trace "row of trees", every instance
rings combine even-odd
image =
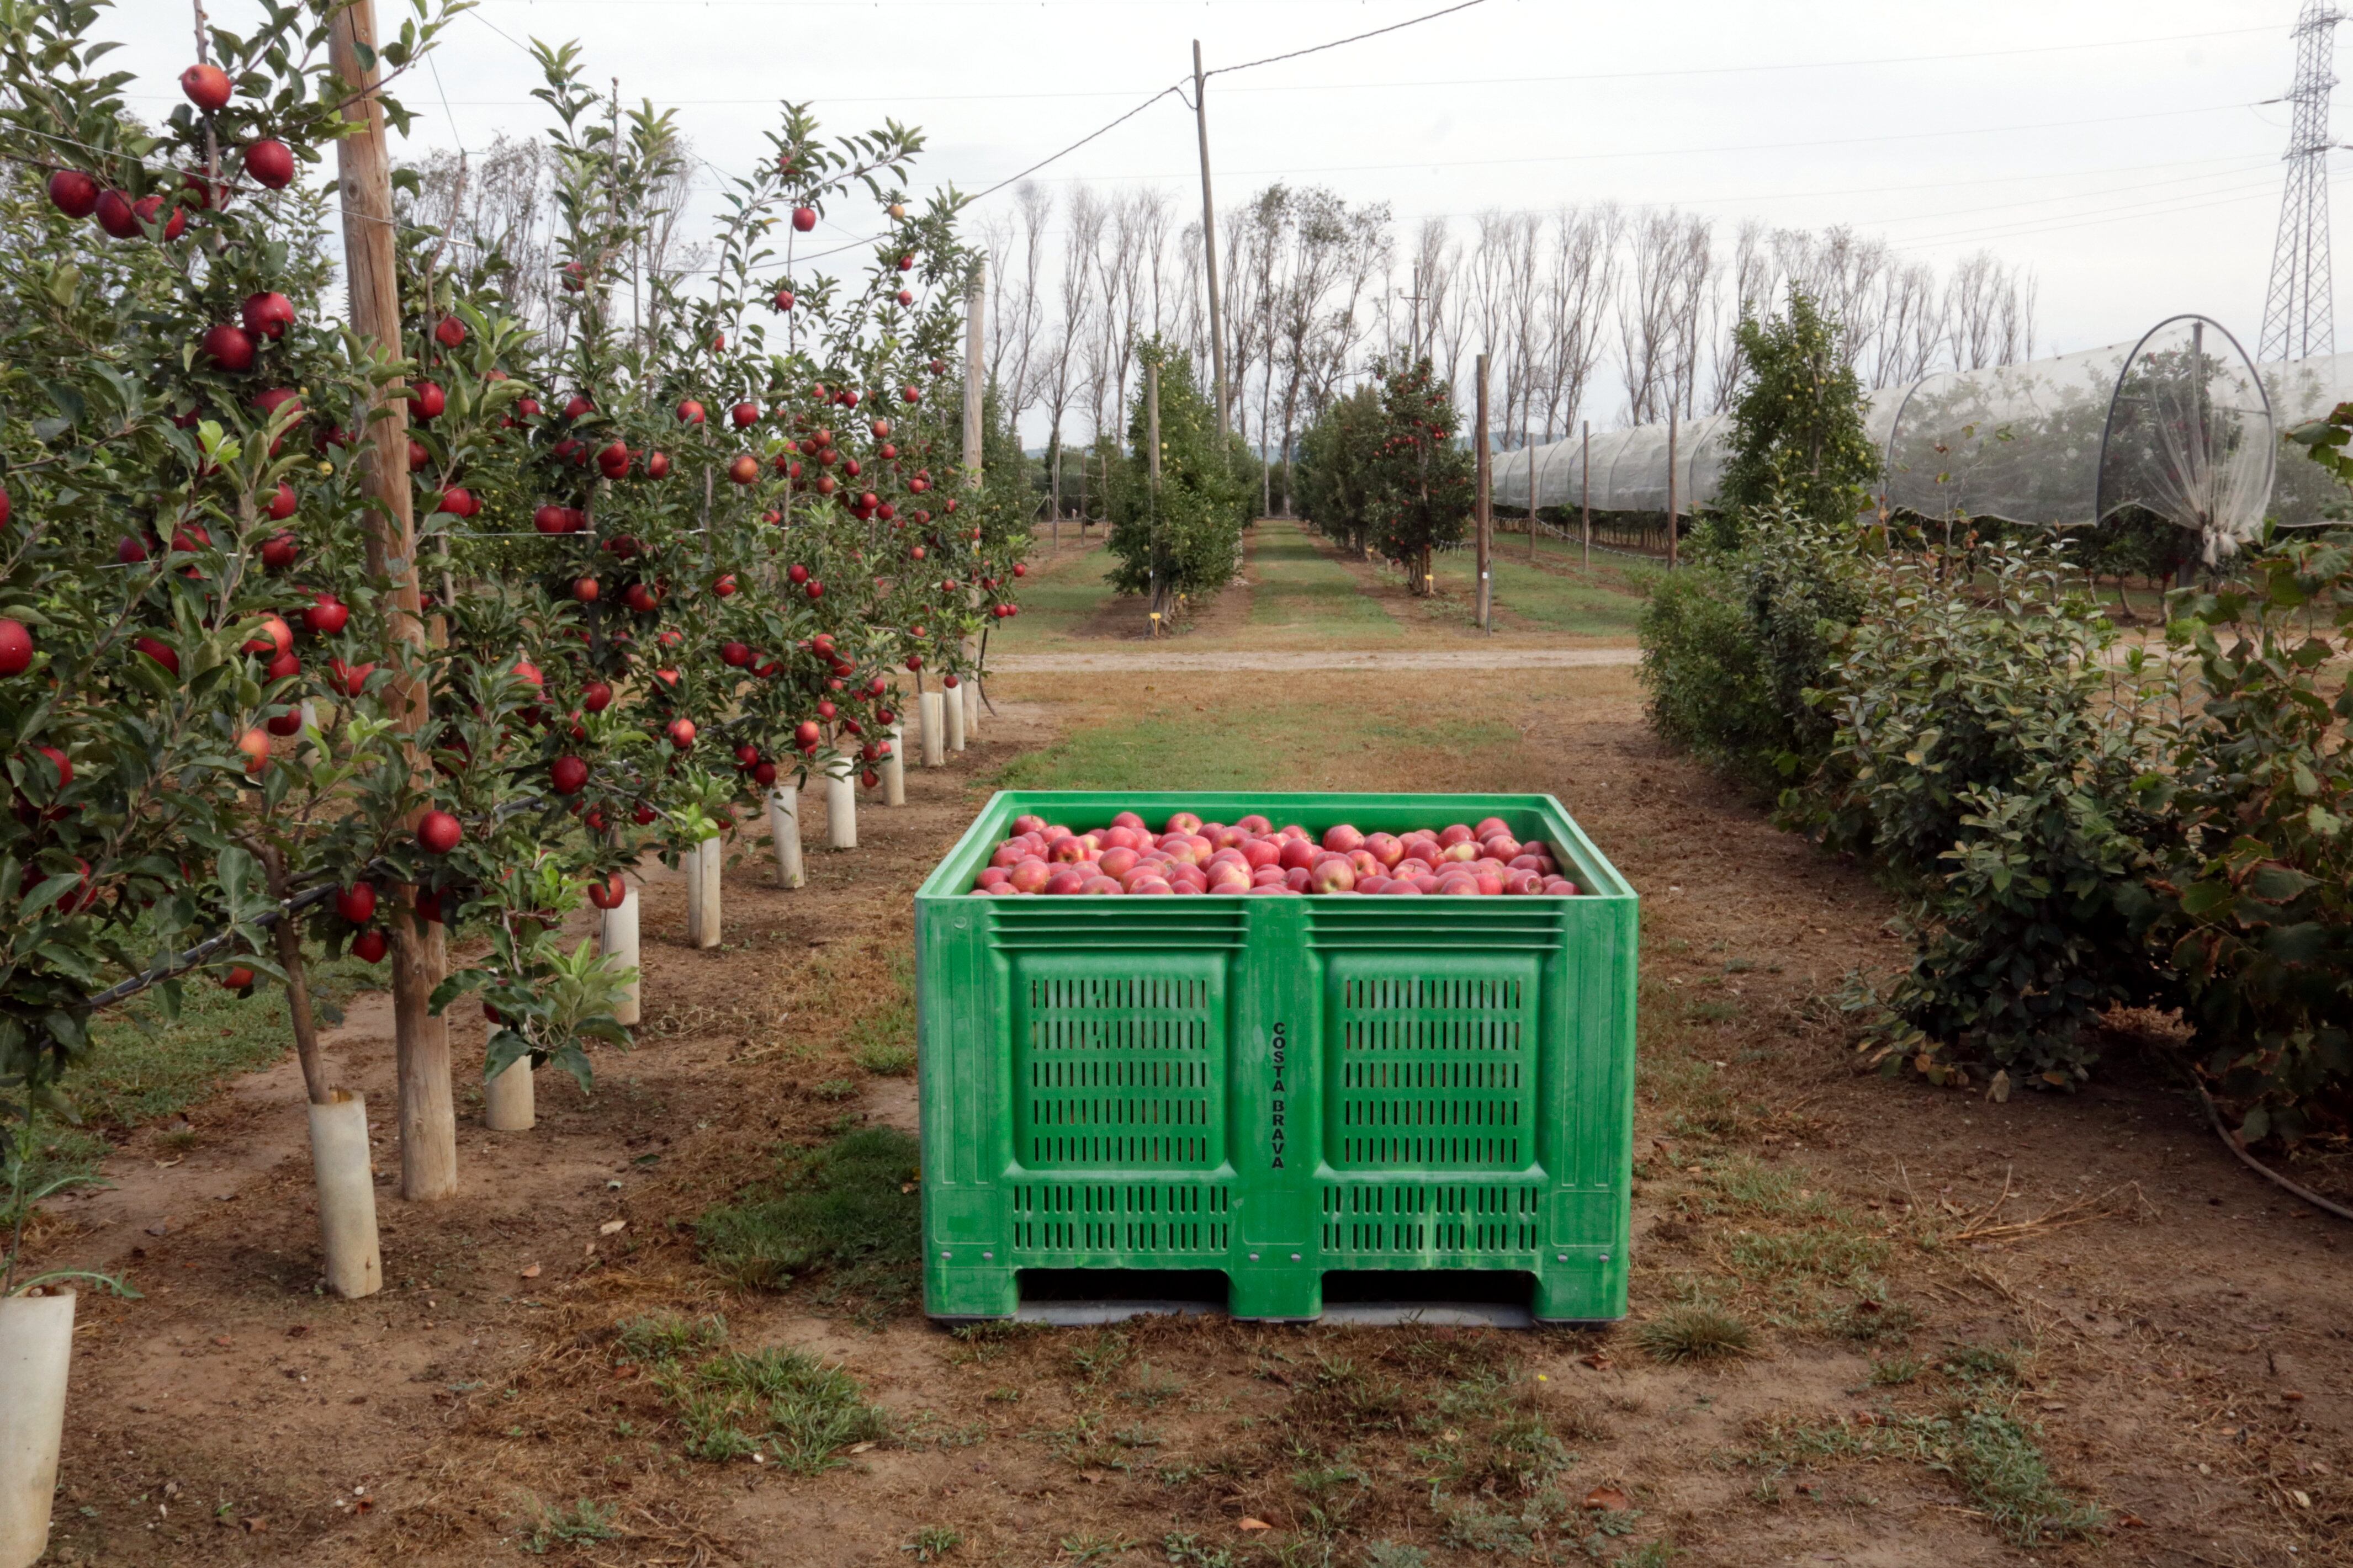
[[[981,633],[1012,612],[1027,501],[1004,484],[965,487],[951,366],[973,264],[947,196],[913,206],[904,186],[922,137],[899,126],[832,140],[788,106],[756,173],[731,184],[698,273],[681,268],[663,194],[677,152],[664,120],[591,93],[572,48],[538,48],[552,124],[542,150],[552,244],[510,244],[472,221],[395,222],[401,342],[375,343],[331,314],[322,159],[364,122],[372,79],[396,79],[430,48],[441,17],[423,16],[377,50],[338,44],[348,18],[331,4],[269,9],[250,33],[212,26],[167,123],[142,127],[100,62],[97,0],[0,13],[0,756],[13,808],[0,816],[0,1090],[15,1124],[64,1098],[97,999],[145,974],[175,997],[181,949],[210,937],[196,963],[238,986],[284,984],[315,1102],[326,1091],[307,1037],[302,940],[394,963],[403,1058],[403,1192],[432,1198],[455,1183],[442,1008],[478,988],[499,1021],[491,1070],[525,1055],[586,1068],[578,1045],[611,1021],[549,932],[584,893],[604,904],[641,854],[692,847],[781,780],[875,770],[912,686],[973,677]],[[870,209],[873,237],[841,271],[795,260],[792,243],[829,209]],[[447,942],[462,933],[489,952],[453,977]],[[345,211],[345,252],[358,258],[371,233],[364,211]]]
[[[1406,364],[1376,363],[1374,381],[1327,405],[1302,438],[1296,482],[1301,511],[1318,530],[1360,553],[1372,551],[1404,568],[1413,593],[1430,592],[1433,552],[1457,547],[1464,538],[1476,499],[1474,464],[1457,438],[1461,422],[1449,388],[1424,357]]]
[[[1220,217],[1230,425],[1269,460],[1257,481],[1270,510],[1302,430],[1381,361],[1395,366],[1429,357],[1439,380],[1458,385],[1476,353],[1491,354],[1495,430],[1503,441],[1555,439],[1587,421],[1643,423],[1729,410],[1747,372],[1739,323],[1771,314],[1794,288],[1841,324],[1834,353],[1866,386],[1902,384],[1939,367],[1971,369],[2030,358],[2036,330],[2033,279],[1983,252],[1941,271],[1849,230],[1775,229],[1751,220],[1731,227],[1678,210],[1571,205],[1549,213],[1489,211],[1464,226],[1430,219],[1402,243],[1386,205],[1356,205],[1321,188],[1271,185]],[[1060,197],[1031,184],[982,224],[992,262],[987,371],[1015,421],[1046,432],[1048,493],[1071,511],[1103,469],[1070,452],[1113,434],[1141,377],[1138,344],[1162,336],[1191,360],[1197,383],[1211,381],[1200,228],[1166,193],[1147,188],[1108,197],[1080,184]]]
[[[2329,663],[2353,636],[2353,543],[2341,532],[2259,542],[2226,578],[2172,594],[2162,648],[2129,647],[2084,591],[2078,540],[2007,529],[1936,537],[1854,524],[1872,467],[1853,376],[1824,373],[1833,326],[1808,308],[1746,333],[1750,363],[1726,493],[1740,508],[1695,543],[1689,567],[1655,584],[1640,626],[1653,720],[1666,735],[1777,801],[1786,823],[1876,862],[1904,899],[1914,959],[1884,994],[1853,994],[1866,1050],[1945,1083],[2070,1088],[2097,1065],[2104,1018],[2113,1007],[2179,1007],[2196,1033],[2181,1061],[2235,1111],[2244,1139],[2342,1132],[2353,1110],[2353,1037],[2344,1002],[2353,980],[2353,751],[2345,744],[2353,702]],[[2353,406],[2296,437],[2349,480]]]

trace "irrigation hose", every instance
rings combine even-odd
[[[2353,1210],[2315,1193],[2256,1160],[2223,1125],[2215,1103],[2193,1073],[2175,1063],[2198,1098],[2217,1136],[2242,1163],[2295,1197],[2338,1218],[2353,1221]]]

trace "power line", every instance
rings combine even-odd
[[[1339,39],[1202,73],[1204,78],[1243,70],[1318,53],[1417,26],[1483,5],[1484,0],[1461,0],[1460,4],[1409,19]]]

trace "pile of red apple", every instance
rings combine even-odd
[[[987,895],[1146,895],[1358,893],[1416,896],[1540,895],[1576,896],[1577,885],[1559,875],[1550,847],[1541,840],[1517,841],[1499,818],[1394,835],[1335,824],[1318,839],[1295,824],[1277,829],[1263,816],[1245,816],[1233,824],[1206,823],[1196,814],[1179,811],[1155,835],[1134,812],[1121,812],[1106,827],[1081,834],[1032,815],[1020,816],[977,877],[972,892]]]

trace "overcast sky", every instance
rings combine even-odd
[[[1421,216],[1614,199],[1809,227],[1844,223],[1940,262],[1985,247],[2031,267],[2041,280],[2041,353],[2127,339],[2178,310],[2208,312],[2254,348],[2277,215],[2288,109],[2275,102],[2292,78],[2295,0],[1979,0],[1968,5],[1694,0],[1630,6],[1570,0],[1491,0],[1404,31],[1211,80],[1211,149],[1224,202],[1278,179],[1391,202],[1404,230]],[[482,0],[402,93],[420,117],[411,150],[529,133],[543,122],[534,68],[517,40],[578,38],[596,80],[617,75],[625,99],[675,107],[699,153],[731,174],[749,167],[778,99],[809,100],[834,132],[901,119],[931,137],[915,184],[987,187],[1073,141],[1189,71],[1194,37],[1212,68],[1323,43],[1440,8],[1442,0]],[[1170,97],[1039,174],[1040,180],[1158,184],[1198,203],[1190,111]],[[115,60],[142,75],[142,108],[160,114],[187,54],[188,9],[177,0],[124,0],[106,29],[130,45]],[[258,9],[245,0],[213,0],[216,21],[237,28]]]

